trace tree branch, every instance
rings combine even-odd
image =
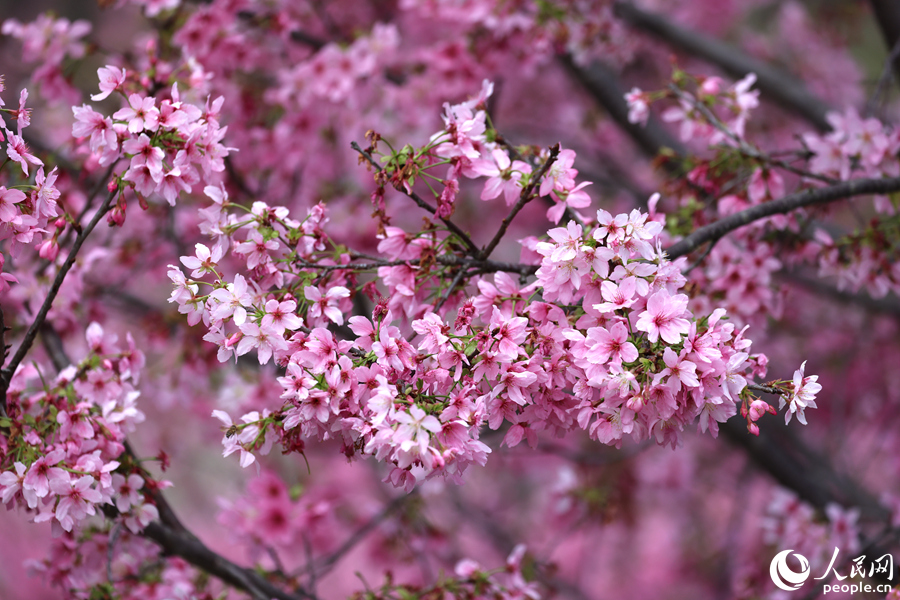
[[[316,599],[301,589],[294,595],[288,594],[272,585],[253,570],[240,567],[217,554],[204,545],[179,519],[165,497],[159,489],[146,485],[146,489],[159,513],[160,521],[150,523],[140,534],[157,543],[167,555],[179,556],[196,567],[220,579],[227,584],[247,592],[256,600],[281,600]],[[72,363],[64,351],[60,337],[53,326],[45,322],[41,328],[41,338],[58,372]],[[151,479],[150,474],[142,466],[127,438],[124,442],[125,453],[138,468],[145,481]],[[119,516],[118,512],[112,505],[103,507],[105,516],[113,520]]]
[[[892,49],[895,49],[900,41],[900,4],[895,0],[870,0],[869,3],[872,7],[875,18],[880,28],[888,50],[892,55],[890,60],[896,77],[900,80],[900,55],[895,55]]]
[[[618,76],[607,66],[596,61],[588,67],[577,65],[570,56],[566,55],[559,58],[571,74],[607,112],[614,121],[633,139],[644,154],[651,158],[655,158],[663,148],[670,148],[675,155],[680,157],[686,155],[686,149],[667,132],[655,118],[649,119],[646,126],[628,121],[628,105],[624,98],[625,92],[620,86]]]
[[[547,159],[535,173],[531,177],[528,184],[520,193],[520,198],[512,208],[510,212],[502,221],[499,229],[493,238],[486,247],[479,255],[480,260],[486,260],[500,242],[512,221],[525,205],[535,198],[534,192],[541,180],[556,161],[560,151],[560,144],[558,143],[550,148],[550,153]]]
[[[214,576],[231,586],[247,592],[256,600],[297,600],[301,598],[314,600],[315,596],[300,590],[293,594],[285,592],[272,584],[254,570],[241,567],[212,551],[197,538],[191,534],[177,531],[159,522],[152,522],[143,530],[142,535],[158,544],[166,554],[181,557],[189,563]]]
[[[681,49],[716,65],[735,78],[740,78],[752,72],[757,75],[757,85],[764,94],[808,121],[821,131],[827,131],[832,128],[826,119],[826,113],[833,109],[806,88],[798,77],[749,56],[742,51],[716,39],[680,27],[671,23],[662,16],[641,10],[629,2],[617,1],[614,6],[615,14],[636,28],[651,34]],[[893,0],[885,0],[884,4],[891,4]]]
[[[457,235],[467,248],[469,252],[472,256],[478,256],[479,252],[478,248],[465,232],[464,232],[454,223],[448,219],[438,217],[450,231]],[[409,197],[421,208],[434,215],[437,213],[436,209],[426,202],[416,193],[412,191],[407,192],[403,187],[397,189]],[[353,141],[350,146],[356,151],[371,165],[375,168],[376,172],[382,172],[382,168],[369,153],[362,149],[357,142]]]
[[[396,497],[389,503],[375,516],[350,535],[340,547],[328,556],[323,558],[318,564],[310,564],[306,570],[312,576],[321,577],[327,573],[366,536],[395,511],[399,509],[407,502],[413,498],[417,497],[417,493],[408,494]]]
[[[820,297],[825,297],[849,306],[855,306],[867,311],[887,315],[900,319],[900,303],[887,298],[875,299],[863,293],[856,294],[838,289],[817,279],[805,276],[796,272],[779,272],[775,275],[782,281],[805,289]]]
[[[45,299],[34,320],[27,330],[24,338],[6,369],[0,371],[0,397],[5,398],[9,383],[18,366],[27,354],[44,322],[55,298],[67,274],[75,262],[78,253],[85,240],[107,212],[112,201],[118,192],[114,189],[107,197],[88,224],[77,236],[70,252],[53,281]]]
[[[810,448],[789,428],[775,416],[764,416],[760,423],[760,436],[754,436],[747,431],[745,421],[740,418],[733,418],[719,426],[727,439],[745,450],[757,466],[770,475],[781,485],[796,492],[800,498],[822,511],[830,503],[836,503],[846,507],[859,507],[863,519],[885,523],[891,518],[891,511],[886,508],[862,486],[849,477],[835,471],[828,459]]]
[[[671,260],[686,255],[705,243],[718,240],[732,231],[758,220],[772,215],[788,213],[802,207],[819,204],[825,204],[849,197],[868,194],[884,194],[900,191],[900,178],[883,178],[881,179],[858,179],[844,182],[831,186],[806,190],[788,195],[777,200],[754,206],[702,227],[668,248],[666,252]]]

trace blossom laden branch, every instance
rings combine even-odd
[[[713,242],[733,231],[763,218],[778,214],[785,214],[806,206],[826,204],[839,200],[855,196],[873,194],[886,194],[900,191],[900,177],[876,179],[858,179],[844,182],[828,187],[810,189],[788,195],[776,200],[751,207],[698,229],[683,239],[670,246],[666,251],[671,260],[688,254],[708,242]]]
[[[269,582],[254,570],[241,567],[211,550],[197,538],[191,534],[179,531],[157,522],[151,522],[141,534],[154,541],[167,553],[181,558],[236,588],[247,592],[255,600],[298,600],[302,599],[315,600],[315,596],[299,589],[292,593],[288,593]]]
[[[482,260],[487,259],[501,241],[513,219],[522,209],[527,204],[536,197],[534,192],[537,187],[556,161],[559,155],[561,148],[559,142],[550,148],[550,153],[548,157],[538,170],[532,176],[527,186],[523,188],[516,203],[501,223],[500,227],[493,238],[479,255]]]
[[[450,231],[457,235],[466,247],[469,254],[477,257],[479,252],[477,247],[467,234],[461,230],[458,226],[449,219],[442,217],[438,217]],[[437,210],[423,199],[414,191],[406,191],[402,186],[397,188],[415,202],[416,205],[432,214],[436,214]],[[369,152],[362,149],[357,142],[353,141],[350,146],[357,152],[379,173],[383,171],[382,167],[376,162]]]
[[[4,399],[10,380],[32,345],[44,322],[66,276],[76,260],[78,253],[84,242],[108,211],[113,200],[118,195],[118,190],[112,190],[96,212],[91,220],[77,236],[71,250],[52,283],[45,299],[7,368],[0,372],[0,391]]]

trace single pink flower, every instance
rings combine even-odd
[[[113,66],[108,65],[98,69],[98,76],[100,80],[99,85],[101,93],[92,95],[91,98],[94,101],[100,101],[106,98],[124,83],[126,76],[126,70]]]
[[[638,321],[635,326],[638,330],[646,332],[650,341],[655,344],[660,337],[668,344],[676,344],[681,341],[681,335],[689,332],[690,322],[683,317],[687,312],[688,297],[682,294],[672,296],[665,290],[660,290],[652,295],[648,300],[646,310],[639,315]]]

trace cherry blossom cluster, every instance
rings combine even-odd
[[[649,114],[649,107],[654,101],[674,95],[678,102],[677,106],[666,109],[661,115],[664,121],[678,124],[681,141],[691,140],[710,146],[722,143],[732,144],[744,137],[746,123],[751,110],[758,106],[759,90],[750,90],[756,81],[756,74],[750,73],[739,81],[726,88],[725,83],[720,77],[695,78],[677,69],[673,75],[673,89],[665,92],[646,92],[634,87],[625,97],[629,109],[628,120],[633,123],[646,124]],[[719,128],[714,121],[717,117],[728,129]],[[685,88],[692,84],[697,87],[693,94]]]
[[[873,298],[882,298],[891,292],[900,293],[900,269],[896,245],[891,241],[897,229],[897,200],[884,195],[876,195],[872,197],[875,214],[865,226],[853,232],[842,233],[818,228],[810,245],[809,252],[817,252],[820,276],[836,278],[838,288],[858,291],[864,288]],[[864,119],[852,108],[842,113],[829,113],[828,118],[833,130],[827,134],[805,133],[802,141],[811,154],[809,169],[814,173],[839,180],[847,180],[857,177],[875,178],[900,176],[900,132],[872,117]]]
[[[92,323],[85,334],[91,353],[77,365],[70,365],[49,382],[34,365],[20,366],[12,378],[6,395],[8,416],[0,420],[0,499],[8,508],[19,507],[32,515],[35,522],[52,521],[54,527],[68,532],[99,510],[103,504],[115,505],[125,526],[133,532],[139,531],[159,515],[156,508],[146,495],[145,479],[133,466],[122,463],[125,436],[144,420],[144,414],[137,408],[136,401],[140,394],[135,388],[145,359],[129,334],[124,348],[117,344],[117,336],[103,331],[98,323]],[[153,486],[164,487],[164,482],[153,482]]]
[[[23,130],[31,124],[31,110],[26,105],[28,97],[27,89],[21,89],[17,108],[4,108],[5,103],[0,97],[0,113],[13,119],[16,130],[14,134],[3,118],[0,141],[5,140],[6,163],[0,173],[0,241],[8,240],[8,253],[16,257],[24,246],[35,244],[42,258],[54,259],[58,251],[57,238],[66,225],[65,220],[61,219],[57,204],[61,192],[56,187],[57,173],[56,169],[45,175],[43,162],[33,154],[24,142]],[[3,271],[6,260],[5,253],[0,253],[0,292],[8,290],[9,284],[19,282],[14,275]],[[38,167],[32,184],[30,177],[32,167]],[[43,238],[52,228],[55,234],[47,240]],[[0,75],[0,94],[4,91],[3,79]]]
[[[533,157],[532,164],[515,148],[495,141],[499,135],[489,124],[486,103],[493,93],[494,83],[484,79],[480,92],[476,97],[455,105],[445,103],[442,118],[446,128],[431,136],[429,144],[413,152],[408,146],[383,157],[387,165],[375,176],[379,186],[373,196],[377,215],[385,222],[384,187],[387,182],[410,193],[417,178],[422,177],[439,182],[443,187],[440,193],[431,188],[437,207],[436,216],[447,219],[453,215],[455,201],[460,190],[460,176],[471,179],[485,179],[480,195],[480,200],[489,201],[502,196],[506,206],[511,206],[533,200],[528,190],[536,188],[538,197],[544,197],[552,202],[546,218],[557,224],[567,209],[584,208],[590,205],[590,198],[584,189],[590,182],[576,183],[577,169],[573,168],[575,153],[572,149],[559,150],[557,154],[544,151]],[[449,165],[445,179],[436,177],[427,171],[443,165]],[[396,238],[393,244],[397,258],[419,251],[414,247],[400,253]],[[377,154],[380,136],[373,133],[371,147],[366,151]],[[544,163],[549,167],[535,182],[536,166]]]
[[[48,554],[44,559],[26,561],[27,570],[33,575],[42,577],[74,598],[116,597],[125,600],[186,600],[202,597],[205,592],[221,592],[221,584],[198,577],[198,572],[183,560],[176,557],[161,557],[159,548],[154,543],[117,526],[87,527],[78,536],[68,532],[54,539]]]
[[[378,249],[389,259],[354,265],[352,254],[327,238],[323,207],[315,207],[302,222],[290,218],[287,209],[256,202],[239,217],[222,209],[235,207],[220,188],[206,188],[215,204],[204,212],[204,229],[217,240],[212,250],[198,243],[195,255],[181,258],[191,277],[170,264],[169,276],[176,287],[170,298],[193,326],[202,320],[223,361],[255,350],[261,365],[272,359],[287,371],[280,379],[285,405],[244,414],[238,423],[222,410],[212,413],[225,425],[225,455],[239,452],[243,467],[255,462],[254,452],[266,455],[276,442],[302,451],[304,439],[340,439],[346,455],[369,454],[393,466],[386,479],[410,491],[422,477],[444,476],[458,482],[470,463],[484,464],[491,449],[478,439],[484,424],[493,430],[508,422],[504,443],[514,447],[523,440],[534,446],[542,429],[560,435],[578,426],[599,442],[619,446],[625,436],[678,446],[684,427],[699,419],[699,429],[717,435],[718,425],[742,409],[751,431],[759,433],[755,421],[772,407],[745,391],[748,379],[765,376],[767,358],[749,353],[750,343],[720,309],[698,318],[689,310],[681,261],[670,263],[660,249],[663,215],[638,212],[614,216],[601,209],[589,230],[574,221],[549,231],[549,241],[525,242],[540,260],[535,282],[520,289],[505,272],[478,282],[478,295],[461,300],[455,315],[435,310],[419,292],[433,275],[422,266],[428,256],[433,266],[448,247],[435,231],[412,234],[388,226]],[[484,161],[482,151],[502,152],[484,142],[485,112],[475,109],[492,90],[486,83],[478,99],[445,108],[446,129],[434,135],[426,148],[393,153],[375,179],[411,194],[411,181],[428,166],[428,156],[448,157],[454,169]],[[533,171],[521,165],[517,179],[485,168],[480,175],[488,179],[481,197],[499,195],[505,185],[518,190],[517,204],[528,195],[558,194],[549,218],[557,218],[583,185],[574,183],[573,155],[556,154]],[[343,327],[352,296],[361,289],[351,271],[379,265],[376,273],[390,300],[381,301],[370,318],[353,315],[346,322],[355,339],[339,339],[328,325]],[[246,264],[247,271],[227,281],[219,269],[227,248]],[[807,387],[791,399],[789,411],[802,413],[817,390]],[[543,179],[522,184],[534,172]],[[244,242],[230,239],[243,230]]]
[[[144,209],[147,205],[146,199],[155,193],[161,196],[173,207],[179,193],[190,193],[195,185],[224,170],[224,160],[231,150],[220,143],[228,128],[219,126],[218,117],[224,99],[220,97],[213,101],[209,97],[203,108],[182,100],[177,84],[172,84],[170,97],[158,102],[154,96],[144,96],[138,91],[128,92],[129,82],[126,70],[113,66],[98,69],[100,93],[91,96],[96,103],[117,92],[125,99],[126,105],[111,116],[105,116],[87,104],[72,108],[75,118],[72,134],[83,141],[90,154],[90,158],[102,166],[113,166],[122,158],[129,159],[129,167],[117,180],[117,185],[125,185],[134,189]],[[121,226],[125,219],[126,203],[124,195],[120,195],[116,207],[109,217],[111,223]]]
[[[573,222],[549,232],[552,241],[540,243],[535,249],[544,257],[537,275],[545,300],[578,308],[568,317],[557,316],[563,338],[569,341],[566,359],[577,404],[573,409],[579,426],[600,442],[619,446],[627,433],[638,439],[653,437],[661,444],[678,445],[683,427],[699,418],[699,429],[717,435],[718,424],[733,416],[748,399],[744,392],[748,378],[765,376],[767,360],[763,355],[749,355],[750,341],[726,319],[724,309],[715,309],[708,317],[696,318],[688,308],[689,296],[678,292],[686,282],[680,270],[685,261],[669,262],[657,247],[662,224],[637,210],[614,217],[602,209],[597,214],[597,227],[589,233]]]
[[[38,63],[32,75],[32,80],[38,87],[42,97],[53,102],[65,103],[70,105],[79,101],[81,94],[72,84],[67,72],[65,61],[77,60],[85,56],[88,44],[82,39],[90,33],[92,28],[91,23],[80,19],[73,22],[65,18],[55,18],[47,13],[38,15],[34,22],[24,24],[15,19],[7,19],[3,21],[1,33],[20,40],[23,44],[22,61],[29,63]]]
[[[818,514],[814,508],[796,496],[793,492],[777,488],[766,510],[767,515],[762,523],[764,543],[780,549],[790,548],[807,558],[812,571],[817,574],[825,571],[836,547],[841,551],[843,561],[853,557],[860,548],[859,509],[853,508],[846,509],[832,502],[825,509],[824,514]]]
[[[319,555],[332,550],[338,545],[335,536],[336,503],[332,498],[292,493],[281,478],[271,471],[265,469],[260,475],[249,482],[246,494],[233,500],[220,500],[221,511],[217,520],[230,531],[235,540],[248,549],[252,560],[258,562],[272,550],[282,552],[299,544],[310,543],[309,550]]]

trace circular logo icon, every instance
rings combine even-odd
[[[803,555],[796,553],[794,555],[800,563],[800,572],[794,572],[787,564],[787,558],[794,551],[791,549],[779,552],[772,560],[770,566],[770,576],[776,586],[785,591],[793,591],[799,588],[806,580],[809,576],[810,572],[809,564],[807,560]]]

